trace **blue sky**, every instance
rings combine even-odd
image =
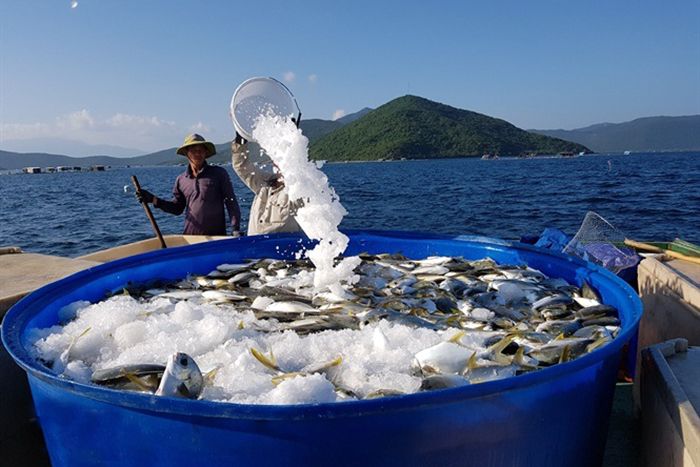
[[[272,76],[286,83],[296,97],[304,118],[332,119],[368,107],[375,108],[407,93],[503,119],[523,129],[572,129],[605,122],[618,123],[649,116],[674,116],[700,114],[700,0],[624,1],[499,0],[495,1],[292,1],[76,0],[0,0],[0,141],[33,138],[61,138],[133,148],[148,152],[179,145],[193,130],[218,144],[230,140],[234,131],[227,111],[232,93],[241,82],[252,76]]]

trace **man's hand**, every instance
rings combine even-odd
[[[239,238],[246,235],[246,234],[238,230],[233,230],[231,234],[232,237],[235,238]]]
[[[135,196],[139,203],[150,203],[152,204],[154,200],[154,195],[146,190],[141,189],[135,192]]]
[[[239,144],[243,144],[247,143],[247,140],[245,139],[236,131],[236,133],[235,142]]]

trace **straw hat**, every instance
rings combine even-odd
[[[200,144],[206,145],[205,146],[207,154],[206,159],[216,154],[216,149],[213,143],[205,141],[205,140],[201,135],[197,134],[190,134],[185,140],[182,146],[178,149],[176,153],[180,155],[186,156],[186,151],[188,147]]]

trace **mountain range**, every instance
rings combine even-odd
[[[571,130],[528,130],[532,132],[582,144],[594,151],[599,153],[631,151],[644,152],[700,150],[700,115],[692,116],[664,117],[647,117],[620,124],[602,123],[579,129]]]
[[[598,152],[700,150],[700,115],[683,117],[650,117],[619,124],[606,123],[575,130],[522,130],[503,120],[438,103],[416,96],[407,95],[391,101],[375,109],[366,108],[333,121],[317,119],[302,120],[300,127],[310,141],[310,158],[330,161],[460,157],[479,156],[483,154],[518,155],[523,153]],[[135,157],[116,157],[100,155],[81,157],[34,152],[13,152],[0,149],[0,170],[16,170],[25,167],[74,166],[87,167],[95,165],[115,166],[166,165],[184,163],[184,158],[175,154],[176,146],[153,153]],[[209,160],[214,163],[230,163],[230,141],[216,145],[218,154]],[[133,149],[93,146],[93,150],[102,150],[106,153],[122,155],[117,149],[133,153]],[[17,142],[8,145],[6,140],[2,148],[18,148]],[[64,142],[58,141],[55,147],[60,148]]]
[[[137,149],[103,144],[95,145],[76,140],[71,140],[59,138],[40,137],[42,138],[2,140],[1,146],[3,150],[19,153],[45,153],[66,155],[70,154],[73,157],[80,157],[91,156],[100,154],[109,155],[115,157],[134,157],[145,154],[147,152]]]

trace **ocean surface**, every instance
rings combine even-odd
[[[323,168],[347,212],[340,228],[425,231],[459,235],[477,235],[516,240],[524,236],[537,236],[547,227],[557,228],[570,235],[576,234],[589,210],[595,212],[630,239],[641,241],[670,241],[677,238],[700,244],[700,153],[659,153],[623,155],[595,155],[570,158],[502,159],[496,160],[466,159],[326,164]],[[142,206],[135,199],[131,176],[136,175],[142,187],[161,197],[170,199],[175,178],[185,167],[134,167],[110,169],[104,172],[0,175],[0,246],[19,246],[27,252],[74,257],[156,236]],[[239,181],[229,163],[226,167],[230,173],[243,215],[243,231],[246,227],[253,193]],[[153,213],[163,235],[183,233],[184,216],[174,216],[155,209]]]

